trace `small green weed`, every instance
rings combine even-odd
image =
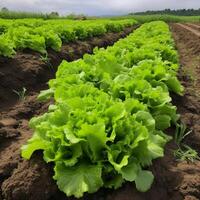
[[[181,149],[180,147],[176,150],[174,152],[174,156],[179,160],[183,161],[188,160],[186,161],[194,162],[196,160],[200,160],[200,156],[199,158],[197,151],[193,149],[189,146],[187,145],[183,145],[183,146]]]
[[[192,133],[192,130],[186,132],[187,128],[185,124],[183,123],[179,124],[176,124],[175,138],[174,138],[176,143],[178,147],[178,149],[174,151],[174,155],[177,160],[186,161],[194,162],[196,160],[200,160],[200,156],[199,158],[197,151],[190,147],[190,146],[183,144],[183,140],[190,134]]]
[[[18,95],[20,101],[24,101],[26,97],[25,97],[27,89],[24,87],[23,87],[21,91],[19,91],[13,90],[14,93]]]
[[[53,66],[52,65],[48,56],[48,54],[43,55],[45,56],[41,55],[40,57],[43,62],[47,65],[48,65],[48,66],[51,70]]]

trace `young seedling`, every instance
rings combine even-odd
[[[186,161],[194,162],[196,160],[200,160],[200,156],[199,158],[197,151],[190,147],[190,146],[183,144],[182,144],[184,139],[190,134],[192,133],[192,130],[186,132],[187,128],[185,124],[181,123],[182,124],[176,124],[175,141],[178,147],[178,149],[174,151],[174,155],[177,160]]]
[[[178,146],[180,146],[182,141],[183,141],[185,137],[189,135],[192,131],[193,130],[191,130],[187,132],[186,131],[187,128],[185,124],[184,123],[178,124],[177,122],[176,126],[175,137],[175,141]]]
[[[13,90],[14,93],[18,95],[20,101],[24,101],[26,97],[25,96],[27,90],[24,86],[21,91],[19,91]]]
[[[48,54],[44,54],[46,55],[41,55],[40,57],[43,62],[47,65],[48,65],[48,66],[51,70],[53,66],[52,65],[48,56]]]

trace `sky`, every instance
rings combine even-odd
[[[200,8],[200,0],[0,0],[0,8],[5,7],[11,10],[23,11],[42,12],[47,12],[56,11],[63,15],[74,13],[78,14],[95,15],[119,15],[126,14],[132,12],[136,12],[150,10],[161,10],[167,8],[173,9],[188,8],[193,8],[195,9]]]

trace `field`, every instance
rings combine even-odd
[[[49,20],[37,19],[0,19],[0,151],[0,200],[59,200],[80,198],[86,200],[183,200],[200,200],[200,76],[200,25],[198,17],[184,18],[166,20],[162,18],[152,18],[148,16],[134,16],[124,19],[102,19],[78,20],[54,19]]]
[[[158,20],[161,20],[167,22],[184,22],[182,23],[189,22],[200,22],[200,16],[181,16],[165,15],[133,15],[132,17],[137,20],[137,21],[142,23],[147,22]],[[131,16],[127,17],[130,18],[130,17]]]
[[[124,19],[128,19],[132,18],[136,20],[140,23],[142,23],[154,21],[160,21],[158,20],[164,21],[168,23],[176,23],[180,22],[184,23],[188,22],[195,23],[199,23],[200,21],[200,16],[178,16],[174,15],[160,14],[153,14],[149,15],[134,15],[120,16],[112,17],[109,19],[115,20]]]

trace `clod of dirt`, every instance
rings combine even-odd
[[[5,127],[4,127],[0,129],[0,136],[1,142],[0,143],[2,143],[2,139],[7,139],[17,137],[20,135],[20,132],[16,129]]]
[[[11,118],[7,118],[0,120],[0,127],[4,127],[8,126],[12,127],[17,126],[18,123],[15,119]]]
[[[52,175],[49,167],[45,163],[42,158],[43,157],[36,155],[38,156],[33,156],[31,160],[27,161],[23,160],[20,164],[19,162],[17,169],[15,169],[12,175],[7,180],[3,182],[2,187],[3,195],[6,200],[38,200],[47,199],[49,198],[58,190],[56,185],[52,178]]]

